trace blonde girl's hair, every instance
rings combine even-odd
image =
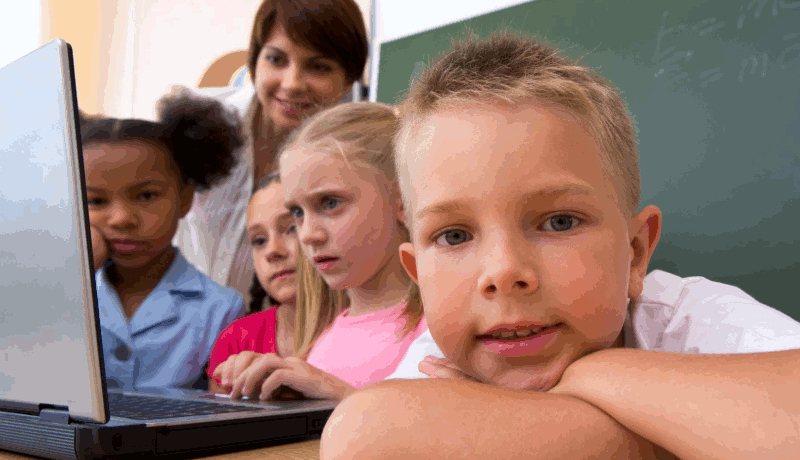
[[[365,102],[344,103],[321,112],[309,119],[289,137],[278,160],[284,163],[295,148],[312,149],[341,156],[347,164],[366,166],[377,174],[383,175],[392,186],[385,196],[392,196],[398,193],[396,168],[394,162],[393,137],[398,126],[398,118],[395,108],[385,104]],[[298,288],[295,341],[295,353],[305,357],[319,336],[349,304],[345,293],[328,287],[319,273],[305,255],[299,254],[298,259]],[[403,314],[406,322],[402,330],[402,337],[416,329],[423,316],[422,302],[417,285],[409,280],[408,302]],[[407,229],[402,229],[408,235]]]
[[[431,115],[447,110],[489,103],[515,106],[528,102],[544,102],[565,110],[583,120],[591,131],[601,150],[604,171],[616,185],[620,198],[620,208],[629,216],[638,209],[640,198],[640,174],[635,130],[632,119],[616,87],[598,75],[590,68],[560,55],[560,51],[531,38],[506,31],[496,33],[484,40],[467,31],[463,40],[454,42],[453,46],[428,66],[412,84],[406,99],[400,106],[401,120],[396,140],[399,180],[407,215],[411,211],[408,200],[409,185],[406,171],[409,152],[404,151],[409,139]]]

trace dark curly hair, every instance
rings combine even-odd
[[[229,175],[236,163],[235,150],[243,144],[239,120],[217,101],[183,93],[163,98],[158,102],[158,122],[138,119],[123,119],[104,117],[81,117],[81,141],[83,145],[95,143],[112,143],[128,141],[150,142],[164,147],[171,155],[180,177],[186,185],[190,185],[201,191],[211,188]]]

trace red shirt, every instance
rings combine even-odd
[[[276,307],[272,307],[267,310],[241,318],[233,322],[222,331],[217,338],[210,355],[207,373],[209,377],[213,379],[213,373],[217,366],[225,361],[232,355],[245,351],[251,351],[259,353],[277,353],[276,340]],[[218,384],[222,383],[214,379]]]

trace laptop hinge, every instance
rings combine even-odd
[[[41,409],[39,413],[39,418],[42,420],[54,423],[64,424],[68,424],[72,421],[69,416],[68,408],[59,406],[49,406],[49,407],[42,405]]]
[[[34,403],[27,403],[15,401],[4,401],[0,400],[0,411],[5,412],[9,412],[36,416],[40,413],[41,405]]]

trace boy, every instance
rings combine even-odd
[[[420,364],[420,371],[452,379],[380,383],[352,395],[337,408],[322,437],[321,458],[482,458],[514,455],[535,458],[664,458],[750,458],[769,450],[772,458],[790,458],[800,447],[800,406],[796,397],[800,351],[753,354],[732,354],[800,348],[800,325],[733,288],[699,278],[683,279],[659,271],[644,277],[660,234],[661,214],[656,206],[639,207],[639,169],[632,121],[615,89],[588,69],[557,56],[557,52],[525,38],[499,34],[489,40],[460,42],[415,82],[403,107],[403,124],[397,138],[397,163],[412,242],[400,246],[402,264],[420,287],[430,331],[447,359]],[[719,356],[684,353],[727,353]]]

